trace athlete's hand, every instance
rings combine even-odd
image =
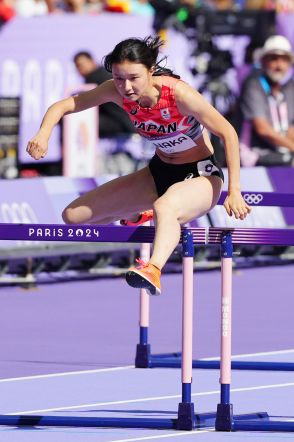
[[[237,191],[233,192],[229,192],[227,196],[224,203],[224,206],[229,216],[230,216],[234,215],[236,219],[239,219],[244,220],[247,215],[251,212],[251,208],[245,201],[242,196],[241,192]]]
[[[48,139],[39,131],[28,143],[27,148],[26,150],[31,157],[37,160],[38,160],[45,157],[47,153],[48,149]]]

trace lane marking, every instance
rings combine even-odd
[[[285,350],[273,351],[254,353],[242,354],[234,355],[233,354],[232,359],[243,358],[250,357],[267,356],[276,355],[289,354],[294,353],[294,349],[289,349]],[[201,360],[218,360],[221,358],[219,357],[209,357],[205,358],[201,358]]]
[[[110,372],[126,370],[135,368],[134,364],[129,366],[123,366],[107,368],[90,370],[86,370],[69,372],[65,372],[50,374],[40,375],[36,375],[24,377],[20,377],[10,378],[0,379],[0,383],[31,380],[40,379],[45,379],[57,377],[61,377],[72,376],[88,374],[95,374],[105,372]]]
[[[11,413],[4,413],[7,415],[30,414],[58,411],[75,410],[79,410],[85,408],[99,407],[103,406],[127,404],[153,401],[174,399],[181,398],[181,395],[170,395],[168,396],[164,396],[148,397],[135,399],[116,401],[102,402],[76,405],[72,406],[67,406],[50,408],[34,410],[24,411],[19,411]],[[280,384],[273,384],[258,386],[249,387],[233,388],[232,387],[231,392],[242,392],[262,390],[275,388],[279,388],[290,387],[294,386],[294,382],[290,383]],[[211,395],[220,394],[220,390],[213,390],[205,392],[192,393],[192,397],[208,396]]]
[[[27,376],[21,377],[7,378],[0,379],[0,383],[9,382],[23,381],[37,379],[45,379],[57,377],[67,376],[71,376],[87,374],[95,374],[103,372],[107,372],[131,369],[136,367],[133,365],[126,366],[122,366],[107,368],[90,370],[86,370],[66,372],[56,373],[41,375],[37,375]],[[285,354],[294,353],[294,349],[289,349],[285,350],[281,350],[268,352],[264,352],[233,355],[232,358],[237,358],[254,357],[272,355]],[[199,360],[219,360],[219,357],[208,357],[206,358],[202,358]]]
[[[171,437],[188,436],[192,436],[190,435],[196,436],[196,435],[210,432],[215,429],[211,428],[211,430],[201,430],[189,431],[173,434],[175,433],[161,435],[155,436],[149,436],[137,438],[128,439],[124,439],[109,441],[112,442],[134,442],[148,440],[160,439],[165,438]]]

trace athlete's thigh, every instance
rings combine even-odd
[[[73,201],[64,211],[76,211],[76,216],[82,219],[74,219],[74,222],[89,222],[107,218],[117,217],[117,218],[143,210],[151,208],[154,201],[157,197],[156,188],[152,176],[148,167],[130,174],[122,176],[101,185]]]
[[[181,223],[185,223],[195,218],[202,216],[211,210],[215,205],[219,199],[223,183],[219,177],[215,176],[210,176],[208,177],[197,177],[192,179],[179,182],[170,187],[162,197],[163,202],[167,203],[173,209]]]

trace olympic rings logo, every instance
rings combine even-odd
[[[263,199],[263,195],[261,194],[249,193],[251,194],[247,193],[243,195],[244,200],[250,205],[250,204],[254,204],[256,205],[260,204]]]

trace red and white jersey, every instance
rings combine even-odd
[[[138,102],[134,102],[124,98],[123,101],[123,108],[128,114],[139,134],[146,139],[148,143],[155,148],[170,154],[187,150],[197,145],[196,141],[201,135],[204,127],[192,116],[183,116],[178,109],[175,98],[175,88],[178,81],[182,81],[172,77],[162,75],[162,86],[160,99],[154,107],[150,108],[141,107]]]

